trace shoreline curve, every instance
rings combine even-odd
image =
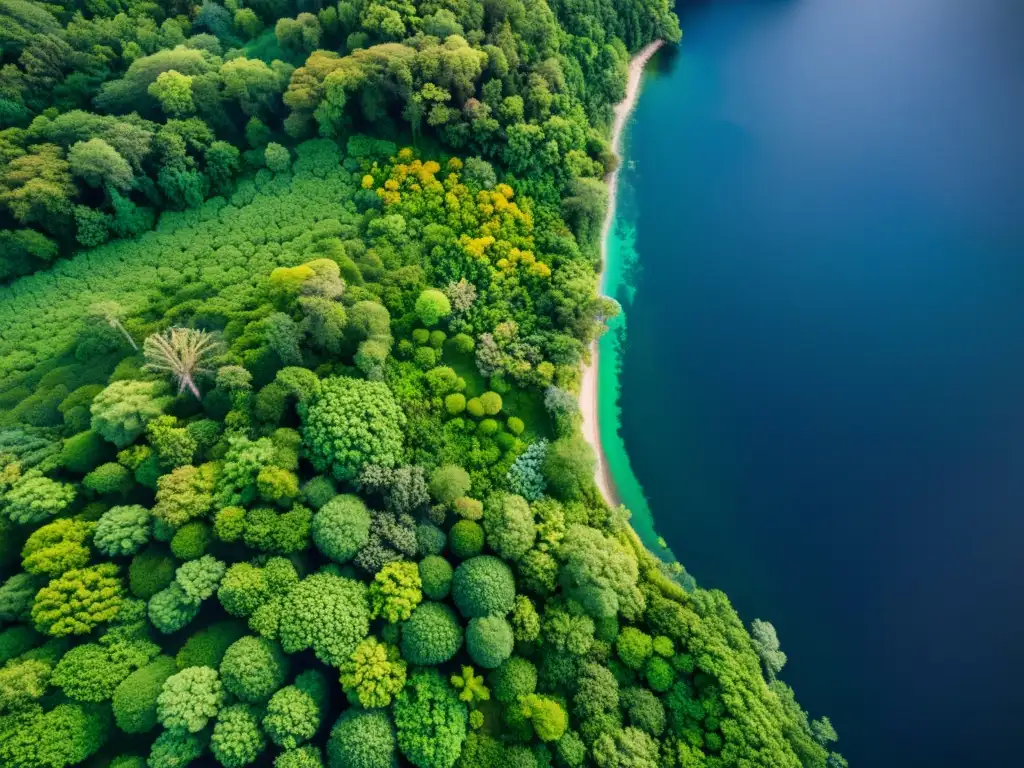
[[[613,507],[618,507],[622,502],[615,485],[601,439],[598,409],[599,339],[590,344],[590,361],[583,369],[579,399],[584,439],[590,444],[596,457],[595,482],[606,502]],[[614,108],[614,118],[611,136],[611,150],[621,162],[620,146],[625,127],[637,103],[643,73],[647,64],[653,56],[664,44],[664,40],[656,40],[637,52],[630,61],[625,96]],[[604,178],[609,190],[608,203],[601,234],[601,259],[597,289],[599,295],[604,295],[604,284],[607,271],[608,243],[616,213],[618,178],[621,164],[617,164],[615,168]]]

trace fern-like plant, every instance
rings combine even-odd
[[[147,362],[143,369],[155,372],[170,374],[178,384],[179,394],[187,389],[199,400],[201,395],[195,382],[197,376],[214,373],[213,368],[207,366],[220,350],[220,344],[214,335],[206,331],[188,328],[172,327],[162,334],[153,334],[146,338],[143,351]]]

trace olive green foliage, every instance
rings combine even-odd
[[[96,525],[93,541],[94,545],[99,552],[112,557],[134,555],[148,542],[151,535],[152,521],[150,511],[141,505],[114,506],[102,515]]]
[[[188,667],[167,678],[157,699],[157,719],[167,729],[182,729],[194,733],[202,730],[212,718],[216,717],[225,702],[225,692],[216,670],[206,667]]]
[[[114,620],[124,601],[124,591],[117,566],[108,562],[84,568],[70,570],[53,580],[36,594],[31,613],[32,620],[37,630],[56,637],[87,634],[100,624]]]
[[[332,729],[327,744],[328,768],[390,768],[395,764],[396,744],[395,729],[386,713],[379,710],[365,711],[351,709],[342,714]]]
[[[320,508],[313,517],[312,534],[315,545],[324,555],[339,563],[349,562],[368,541],[371,521],[371,516],[362,500],[353,495],[340,495],[333,498]]]
[[[45,580],[20,571],[7,579],[0,587],[0,622],[22,622],[28,619],[34,598],[36,593]]]
[[[434,665],[441,664],[453,658],[462,646],[463,638],[463,630],[454,612],[447,605],[428,601],[421,604],[414,610],[409,620],[403,624],[401,635],[401,656],[413,665]]]
[[[506,563],[499,559],[488,555],[482,555],[465,561],[456,569],[453,577],[452,592],[453,599],[463,616],[469,618],[495,615],[504,616],[512,610],[515,597],[515,581],[512,571]]]
[[[310,405],[300,404],[304,442],[314,467],[319,471],[329,471],[337,480],[352,481],[364,465],[373,463],[392,468],[400,462],[403,444],[402,431],[405,424],[405,415],[395,402],[390,390],[382,383],[336,377],[323,380],[321,393]]]
[[[152,730],[157,725],[157,700],[163,688],[164,682],[178,670],[172,657],[161,655],[130,674],[121,681],[113,692],[112,707],[117,727],[126,733],[144,733]]]
[[[388,706],[405,684],[407,666],[396,647],[379,641],[371,635],[358,645],[348,660],[341,665],[340,683],[352,702],[368,709]]]
[[[423,290],[415,302],[415,310],[421,322],[428,327],[434,326],[443,318],[448,316],[451,312],[451,306],[449,300],[441,291],[434,289]]]
[[[226,650],[219,668],[222,682],[227,691],[243,701],[251,703],[266,702],[275,691],[283,684],[289,669],[288,659],[277,644],[264,638],[248,636],[239,639]]]
[[[36,709],[30,709],[23,715],[15,717],[9,728],[0,732],[0,763],[11,766],[37,766],[41,768],[55,768],[82,763],[101,749],[108,738],[110,730],[109,714],[102,708],[73,702],[58,704],[45,713]]]
[[[393,708],[399,750],[408,760],[419,768],[451,768],[456,762],[466,735],[468,717],[465,705],[458,699],[452,686],[435,670],[420,670],[412,674],[406,687],[396,698]]]

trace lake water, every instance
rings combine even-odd
[[[830,714],[841,736],[839,747],[855,767],[1024,766],[1019,740],[1024,730],[1024,113],[1024,3],[1019,0],[726,0],[681,6],[684,44],[652,65],[628,138],[608,287],[626,306],[627,333],[605,337],[601,384],[604,436],[618,483],[650,542],[646,502],[670,547],[699,583],[726,590],[745,620],[772,620],[790,660],[782,675],[812,715]],[[614,390],[620,385],[621,441],[615,434]]]

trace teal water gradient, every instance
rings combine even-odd
[[[682,5],[683,46],[653,65],[628,131],[607,292],[624,302],[628,334],[606,337],[601,346],[601,429],[614,479],[646,540],[657,530],[701,585],[725,590],[745,621],[761,617],[774,623],[789,661],[782,674],[812,716],[831,715],[851,765],[887,768],[1021,766],[1020,726],[1024,705],[1024,615],[1019,609],[1024,577],[1024,2],[1010,0],[721,0]]]

